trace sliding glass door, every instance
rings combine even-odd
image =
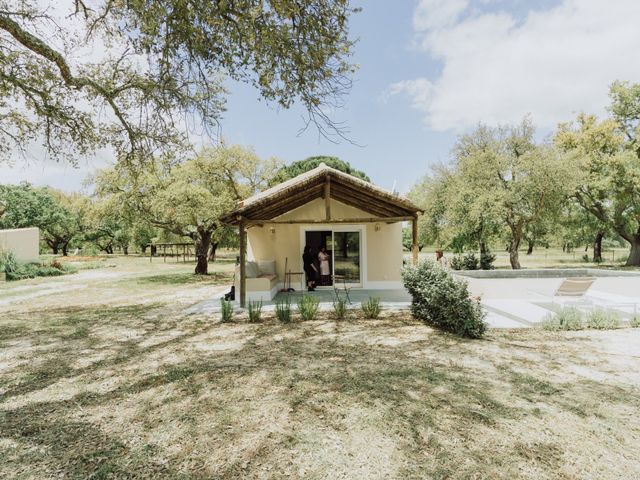
[[[348,284],[361,284],[361,236],[360,231],[333,231],[333,259],[334,275],[342,279]]]
[[[361,269],[362,253],[362,235],[360,230],[345,228],[340,230],[317,229],[304,229],[304,245],[309,247],[313,256],[317,258],[318,253],[324,248],[329,256],[329,270],[332,274],[328,276],[319,275],[318,286],[332,286],[334,275],[338,282],[347,284],[351,286],[362,286],[362,273]],[[320,273],[320,264],[318,260],[317,268]]]

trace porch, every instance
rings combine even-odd
[[[366,302],[371,297],[375,297],[380,299],[382,307],[386,309],[397,310],[409,309],[411,298],[408,292],[404,289],[390,289],[386,290],[376,289],[351,289],[349,293],[349,298],[352,303],[347,305],[351,308],[359,308],[362,302]],[[323,288],[312,291],[279,292],[273,300],[268,302],[264,302],[264,305],[274,305],[280,301],[289,300],[294,307],[303,295],[314,296],[320,300],[320,308],[323,310],[333,308],[333,303],[336,299],[336,295],[333,289]],[[347,299],[344,292],[337,293],[341,299]]]
[[[399,311],[410,309],[411,298],[406,289],[353,289],[348,293],[352,304],[348,304],[349,309],[359,309],[362,302],[371,297],[376,297],[380,299],[383,310]],[[277,302],[289,300],[293,310],[296,310],[298,302],[303,295],[309,295],[320,299],[320,311],[329,311],[333,309],[333,304],[336,297],[333,289],[321,288],[311,292],[297,290],[293,292],[279,292],[272,300],[262,300],[262,312],[273,312]],[[220,298],[229,290],[227,286],[216,289],[212,298],[194,305],[187,309],[186,314],[218,314],[221,310]],[[238,298],[235,303],[235,308],[241,308]],[[345,299],[345,294],[341,292],[340,297]]]

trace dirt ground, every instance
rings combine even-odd
[[[269,478],[420,479],[640,479],[640,329],[551,333],[535,329],[491,331],[484,341],[467,341],[434,331],[403,314],[388,312],[379,320],[325,318],[282,325],[271,317],[256,325],[242,319],[222,325],[217,317],[185,314],[186,307],[224,291],[230,282],[232,265],[228,258],[214,265],[215,274],[203,279],[191,276],[192,265],[119,258],[106,260],[96,268],[65,277],[14,282],[0,286],[0,478],[33,479],[62,478]]]

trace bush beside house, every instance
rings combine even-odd
[[[481,338],[485,332],[488,324],[484,321],[485,315],[478,300],[471,298],[465,281],[454,278],[450,273],[433,262],[426,261],[414,266],[406,266],[403,270],[403,282],[412,297],[411,311],[414,317],[433,327],[456,334],[463,337],[474,338]]]

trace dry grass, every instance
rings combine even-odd
[[[389,314],[378,320],[321,320],[283,325],[270,318],[262,324],[220,323],[218,318],[184,314],[184,294],[203,287],[174,279],[122,283],[134,299],[127,304],[119,295],[119,286],[92,285],[104,302],[69,291],[53,306],[42,306],[43,298],[1,306],[0,323],[0,478],[419,478],[522,478],[605,479],[634,478],[640,470],[640,395],[640,358],[632,346],[640,341],[640,329],[593,332],[492,331],[485,341],[467,341],[434,332],[404,315]],[[185,274],[147,267],[147,276]],[[149,300],[148,290],[159,292]],[[104,298],[111,287],[115,296]]]
[[[629,253],[629,248],[620,247],[603,250],[603,263],[597,265],[591,262],[585,262],[582,257],[586,253],[589,257],[594,253],[590,250],[585,252],[584,247],[575,249],[570,252],[563,252],[561,248],[554,247],[548,248],[540,247],[535,249],[530,255],[526,255],[526,248],[520,250],[519,259],[523,268],[618,268],[624,268],[624,264]],[[491,253],[497,255],[494,264],[495,268],[504,269],[510,269],[509,252],[494,245]],[[435,259],[435,247],[426,247],[420,253],[420,259]],[[450,261],[455,254],[448,251],[444,253]],[[406,258],[410,257],[410,253],[405,253]],[[476,257],[479,257],[479,253],[475,251]],[[635,267],[627,267],[633,269]]]

